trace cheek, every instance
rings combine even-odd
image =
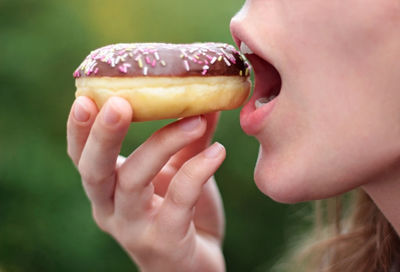
[[[386,92],[377,96],[376,92],[381,88],[365,81],[354,81],[351,75],[347,80],[343,77],[325,77],[321,74],[317,77],[309,77],[303,76],[304,82],[300,80],[292,85],[288,83],[283,88],[278,101],[273,111],[265,123],[263,130],[257,137],[261,145],[259,158],[255,172],[255,180],[258,187],[261,191],[275,200],[281,202],[290,203],[330,197],[350,190],[363,184],[397,160],[400,153],[400,96],[395,86],[383,86]],[[384,77],[383,73],[377,77]]]
[[[366,183],[398,160],[400,152],[400,126],[395,124],[393,119],[375,114],[371,116],[365,115],[368,110],[364,109],[360,110],[355,107],[350,107],[346,112],[343,108],[341,113],[335,111],[335,106],[331,106],[332,113],[321,108],[311,116],[298,114],[291,125],[282,113],[282,119],[275,119],[271,118],[270,122],[257,137],[261,145],[260,153],[255,172],[255,180],[258,187],[262,192],[279,202],[292,203],[330,197],[337,195]]]
[[[377,44],[382,43],[386,43],[388,36],[390,39],[394,35],[398,35],[398,31],[400,22],[400,1],[394,0],[369,0],[329,1],[311,0],[311,4],[305,8],[304,1],[298,1],[287,9],[281,12],[285,14],[285,18],[281,20],[281,27],[277,36],[277,42],[284,53],[282,57],[294,69],[302,70],[305,64],[314,61],[333,58],[340,59],[344,58],[351,59],[356,63],[361,62],[368,56],[375,53]]]

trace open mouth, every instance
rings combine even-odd
[[[279,98],[282,84],[281,77],[277,70],[273,65],[256,54],[242,41],[239,41],[240,46],[240,50],[250,62],[253,68],[255,80],[255,84],[252,96],[243,108],[241,112],[241,117],[240,119],[243,130],[250,135],[255,135],[261,128],[264,121],[271,111]]]

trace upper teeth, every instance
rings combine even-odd
[[[250,48],[243,42],[241,42],[240,49],[241,53],[244,54],[254,54]]]

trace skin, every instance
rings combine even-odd
[[[201,117],[186,118],[166,126],[155,133],[127,158],[118,155],[124,138],[131,122],[132,114],[131,107],[127,101],[118,97],[113,97],[108,100],[103,108],[99,111],[93,101],[86,97],[78,97],[72,106],[67,126],[68,153],[82,176],[83,186],[92,205],[93,217],[100,228],[114,237],[143,271],[224,271],[224,262],[221,250],[221,243],[224,231],[224,219],[221,199],[214,180],[212,176],[225,158],[225,150],[219,142],[209,146],[210,140],[214,132],[218,118],[217,113]]]
[[[399,198],[394,192],[400,192],[400,23],[400,2],[396,0],[298,0],[248,0],[231,22],[231,31],[238,46],[243,40],[258,57],[249,56],[255,71],[256,86],[253,97],[241,112],[241,124],[244,130],[260,142],[260,150],[254,176],[256,184],[263,193],[279,202],[291,203],[326,198],[360,187],[370,195],[400,234]],[[159,130],[126,159],[118,156],[123,139],[130,124],[132,113],[128,103],[120,98],[111,98],[100,111],[90,99],[81,96],[74,102],[68,122],[68,153],[80,172],[85,190],[92,204],[94,218],[101,229],[109,233],[116,239],[143,271],[225,271],[221,248],[224,220],[221,200],[212,176],[224,159],[225,151],[221,145],[212,145],[213,156],[205,156],[218,118],[216,113],[205,117],[183,119]],[[271,102],[256,110],[253,104],[256,98],[266,96],[270,89],[281,85],[280,95]],[[191,126],[189,130],[181,129],[183,124]]]
[[[290,203],[330,197],[371,182],[394,165],[399,166],[400,144],[400,2],[393,0],[374,1],[370,0],[325,1],[321,0],[281,1],[249,0],[232,20],[231,27],[236,42],[244,41],[260,57],[269,61],[276,68],[282,81],[281,91],[272,110],[262,121],[261,128],[249,132],[260,141],[260,153],[255,172],[255,181],[260,190],[277,201]],[[271,71],[265,71],[265,75],[274,76]],[[257,67],[255,66],[256,80],[257,85]]]

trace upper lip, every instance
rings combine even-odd
[[[277,89],[280,91],[281,85],[281,78],[278,70],[277,70],[273,60],[270,56],[266,56],[259,46],[259,44],[250,36],[249,32],[247,32],[238,24],[231,24],[231,30],[232,36],[239,49],[243,41],[255,55],[245,55],[252,65],[255,76],[255,86],[253,95],[255,99],[262,97],[267,97],[273,93],[276,93]]]
[[[271,57],[264,54],[263,53],[259,48],[257,43],[252,39],[250,35],[249,35],[236,24],[231,24],[231,28],[230,28],[233,39],[239,49],[242,42],[243,42],[252,50],[254,54],[261,58],[265,61],[276,67],[274,61]]]

